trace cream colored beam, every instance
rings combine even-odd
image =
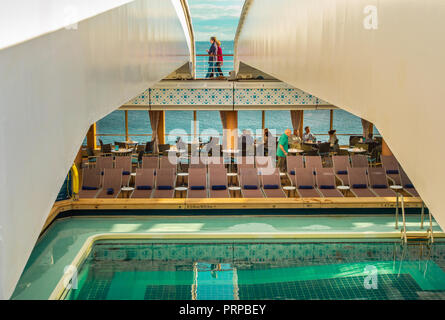
[[[237,60],[247,64],[348,111],[375,124],[389,146],[408,174],[440,225],[445,228],[445,204],[442,200],[445,177],[443,162],[445,150],[437,144],[441,136],[439,129],[443,128],[443,76],[445,72],[445,43],[442,39],[445,26],[445,2],[434,0],[334,0],[274,0],[247,0],[237,38]]]
[[[0,299],[8,299],[12,293],[38,237],[40,231],[87,132],[91,124],[113,111],[190,60],[190,51],[187,38],[188,31],[183,28],[177,8],[183,8],[177,0],[111,0],[103,1],[69,0],[60,1],[50,0],[29,1],[21,0],[1,0],[0,5],[0,26],[7,26],[0,29],[0,123],[0,150],[7,150],[8,156],[0,157]],[[64,8],[70,9],[69,18]]]

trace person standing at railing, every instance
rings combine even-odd
[[[217,41],[216,37],[211,37],[210,40],[211,45],[209,50],[206,50],[209,56],[209,65],[208,72],[206,76],[206,78],[213,78],[215,73],[216,60],[217,56],[217,48],[216,41]]]
[[[217,52],[216,73],[218,77],[224,77],[224,75],[221,67],[223,66],[223,53],[221,45],[221,42],[218,40],[216,40],[217,48]]]

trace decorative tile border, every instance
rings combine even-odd
[[[212,105],[220,106],[237,105],[239,106],[248,105],[252,106],[257,105],[265,105],[294,106],[299,105],[303,106],[308,105],[328,105],[330,104],[314,96],[299,89],[291,88],[237,88],[233,89],[225,88],[191,88],[187,89],[181,88],[152,88],[145,91],[140,95],[126,104],[126,106],[130,106],[134,105],[139,106],[143,105],[148,106],[195,105],[199,106]]]

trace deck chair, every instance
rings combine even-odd
[[[207,184],[207,180],[206,167],[202,168],[190,168],[189,170],[188,185],[187,198],[207,198],[208,191]]]
[[[254,165],[255,163],[255,157],[253,156],[238,156],[234,158],[237,165],[242,164]]]
[[[192,168],[202,168],[206,169],[206,163],[205,158],[199,157],[200,156],[196,157],[191,157],[189,161],[189,169]]]
[[[175,175],[177,171],[177,159],[175,155],[175,157],[161,156],[160,159],[160,169],[174,169]]]
[[[82,172],[82,185],[81,189],[78,194],[79,198],[95,198],[99,192],[101,183],[101,172],[99,168],[84,168]]]
[[[136,170],[135,185],[135,189],[130,198],[150,198],[155,187],[155,169],[144,169],[138,168]]]
[[[318,168],[323,168],[321,156],[305,156],[305,167],[313,170],[314,171]]]
[[[213,169],[225,169],[224,157],[208,157],[203,159],[203,162],[207,164],[207,166],[208,170]]]
[[[250,168],[244,167],[246,168],[241,168],[240,173],[239,171],[241,192],[244,198],[264,198],[264,195],[260,187],[259,181],[258,170],[255,168]]]
[[[388,183],[388,182],[384,168],[368,168],[368,173],[370,184],[372,190],[377,196],[382,197],[395,197],[397,196],[395,192],[389,188]]]
[[[254,168],[254,164],[252,163],[238,163],[237,166],[237,171],[238,175],[240,175],[240,171],[243,169],[248,168]]]
[[[399,170],[399,166],[398,162],[394,156],[383,156],[382,154],[381,158],[382,166],[385,170],[387,176],[393,184],[397,185],[401,185],[401,178]]]
[[[322,197],[315,185],[314,176],[314,168],[295,168],[295,175],[291,176],[292,181],[296,188],[297,194],[302,198],[309,198]]]
[[[142,168],[145,169],[155,169],[155,172],[159,167],[159,160],[157,156],[143,156],[142,159]]]
[[[115,168],[119,169],[120,167],[123,171],[123,173],[122,182],[123,186],[128,186],[130,181],[132,169],[132,157],[130,156],[119,156],[115,158]]]
[[[367,168],[369,167],[368,160],[367,156],[363,155],[352,155],[351,158],[352,167],[355,168]]]
[[[267,198],[286,198],[286,195],[283,190],[281,184],[280,173],[278,168],[274,168],[273,170],[274,171],[269,174],[265,175],[265,174],[261,175],[261,182],[262,190],[266,197]]]
[[[175,193],[176,173],[175,169],[170,167],[171,168],[165,168],[156,170],[156,188],[152,196],[154,198],[173,198]]]
[[[399,168],[401,184],[404,189],[410,196],[415,197],[420,197],[420,196],[409,178],[404,170],[399,166]]]
[[[103,176],[104,169],[112,169],[113,167],[113,157],[101,156],[97,158],[96,167],[96,168],[100,169],[100,172]]]
[[[210,198],[230,198],[228,187],[227,170],[223,167],[209,167],[209,192]]]
[[[348,175],[350,190],[354,196],[359,197],[376,197],[375,193],[369,188],[367,173],[367,168],[348,168]]]
[[[316,168],[316,184],[320,193],[325,197],[329,198],[332,197],[344,197],[342,193],[336,188],[336,181],[334,172],[332,168]]]
[[[295,168],[304,168],[304,165],[303,156],[298,155],[296,156],[288,156],[287,159],[287,173],[290,175],[295,175]]]
[[[99,193],[95,198],[117,198],[121,192],[122,180],[122,174],[123,170],[121,168],[117,168],[109,169],[105,168],[104,170],[103,183],[103,187]]]
[[[343,185],[349,185],[348,175],[348,171],[347,171],[351,166],[349,161],[349,155],[344,155],[340,156],[338,155],[332,157],[334,172],[336,177],[341,181]]]
[[[275,169],[276,169],[275,163],[272,157],[266,156],[259,156],[255,158],[255,165],[260,175],[272,175],[275,173]]]

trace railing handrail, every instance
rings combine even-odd
[[[96,134],[96,136],[126,136],[126,134],[125,133],[121,134],[115,134],[109,133],[111,134]],[[337,134],[337,136],[364,136],[358,133],[347,133],[345,134]],[[165,136],[196,136],[192,133],[190,134],[165,134]],[[132,136],[151,136],[152,134],[153,133],[141,134],[134,134],[130,133],[127,135]],[[196,134],[197,137],[198,136],[214,136],[214,134],[205,134],[199,133],[201,134]],[[329,134],[314,133],[313,135],[318,136],[328,136]],[[253,137],[257,137],[259,136],[263,136],[261,135],[252,134]],[[374,136],[380,137],[382,135],[378,134],[374,134]],[[277,134],[276,137],[283,135],[281,134]],[[220,133],[218,134],[221,136],[224,134]]]
[[[223,54],[221,55],[211,55],[213,56],[221,56],[226,57],[224,56],[230,57],[234,57],[234,54]],[[197,57],[206,57],[211,56],[208,54],[196,54]]]

